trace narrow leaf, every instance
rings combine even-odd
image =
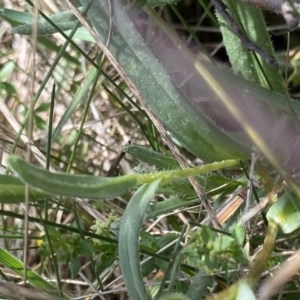
[[[24,264],[4,249],[0,247],[0,263],[6,267],[10,269],[23,278],[24,274]],[[63,293],[61,293],[56,289],[56,287],[52,285],[45,280],[39,275],[30,269],[27,269],[27,279],[32,285],[36,287],[44,290],[53,295],[59,296]],[[63,295],[63,298],[68,299],[70,298],[66,295]]]
[[[77,19],[75,15],[74,15],[72,11],[64,11],[66,12],[62,12],[49,16],[48,18],[59,27],[62,31],[69,30],[73,29],[76,25]],[[40,35],[49,35],[58,32],[58,30],[50,24],[47,20],[42,19],[38,22],[37,27],[37,34]],[[31,35],[32,33],[33,28],[32,23],[27,21],[25,24],[13,28],[13,32],[18,34],[27,35]],[[10,13],[14,15],[12,12]]]
[[[25,23],[29,24],[33,22],[33,18],[32,14],[19,11],[11,9],[2,8],[1,10],[0,8],[0,17],[4,19],[10,23],[14,25],[17,24]]]
[[[52,26],[52,25],[47,22],[43,21],[38,24],[38,28],[37,33],[39,36],[42,35],[49,35],[57,32],[58,30]],[[24,24],[13,28],[13,33],[23,35],[31,35],[32,33],[32,28],[33,28],[31,24]],[[59,27],[61,31],[64,31],[73,29],[76,25],[77,21],[68,21],[70,22],[56,23],[57,27]]]
[[[127,153],[140,160],[151,165],[154,165],[161,169],[172,169],[177,168],[179,167],[179,163],[172,157],[170,157],[160,153],[154,151],[149,148],[144,147],[135,145],[131,145],[123,148],[123,150]]]
[[[20,181],[20,180],[13,176],[5,175],[0,175],[0,203],[5,203],[14,204],[24,202],[25,188],[25,187],[24,183]],[[49,194],[37,190],[31,189],[30,192],[30,199],[31,199],[37,200],[45,197]]]
[[[113,1],[114,9],[114,24],[110,41],[109,46],[109,57],[111,61],[130,81],[130,86],[134,86],[134,90],[136,94],[141,95],[157,116],[176,139],[193,154],[209,162],[221,159],[238,158],[242,159],[247,158],[250,153],[248,147],[231,138],[228,134],[218,127],[198,109],[189,98],[174,85],[170,77],[160,63],[153,55],[134,27],[123,8],[118,1]],[[109,22],[110,18],[108,4],[104,1],[94,0],[88,15],[92,24],[104,45],[109,31]],[[80,0],[82,4],[85,1]]]
[[[81,175],[76,175],[52,173],[44,169],[39,168],[32,165],[20,158],[12,155],[8,157],[8,165],[14,170],[21,180],[29,184],[34,187],[55,195],[63,195],[87,198],[107,198],[119,195],[125,192],[136,184],[136,178],[134,174],[131,174],[123,176],[110,178]]]
[[[119,237],[119,244],[118,249],[121,268],[125,282],[125,284],[131,299],[139,300],[150,299],[150,297],[144,285],[139,262],[139,248],[138,244],[140,228],[145,217],[148,206],[155,193],[155,192],[159,185],[160,179],[150,184],[145,184],[138,189],[131,199],[126,209],[121,221]]]

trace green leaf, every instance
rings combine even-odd
[[[53,23],[63,31],[73,29],[76,25],[77,21],[77,17],[74,15],[72,11],[64,11],[66,12],[62,12],[55,14],[54,14],[48,17]],[[38,22],[37,27],[38,28],[37,33],[39,35],[49,35],[57,32],[58,30],[51,25],[47,20],[42,19]],[[31,35],[33,27],[31,21],[30,23],[26,22],[26,24],[18,26],[13,28],[13,32],[18,34],[27,35]]]
[[[112,251],[108,251],[103,253],[100,258],[96,263],[96,265],[95,267],[97,272],[101,272],[105,270],[105,269],[110,267],[117,259],[117,252],[113,250]]]
[[[79,259],[78,254],[74,251],[71,256],[71,259],[69,264],[70,266],[71,276],[72,278],[76,277],[76,276],[78,273],[80,269],[80,263]]]
[[[0,91],[3,90],[8,94],[6,95],[13,95],[17,94],[17,90],[15,86],[12,83],[8,82],[0,82]]]
[[[49,35],[58,32],[58,30],[52,26],[52,25],[45,21],[41,21],[38,25],[38,29],[37,33],[39,36],[44,35]],[[33,28],[31,24],[24,24],[13,28],[13,33],[23,35],[31,35],[32,33],[32,28]],[[77,22],[78,21],[70,21],[68,22],[56,23],[57,27],[59,27],[61,31],[71,30],[72,29],[76,26]]]
[[[39,36],[38,39],[39,44],[42,45],[43,45],[48,49],[57,53],[61,50],[61,46],[57,45],[52,39],[44,36]],[[67,53],[69,52],[64,51],[62,55],[63,58],[72,63],[78,65],[80,65],[80,62],[76,56],[73,56],[73,52],[72,54]]]
[[[48,125],[46,121],[44,121],[46,120],[37,115],[34,115],[34,122],[37,127],[38,128],[42,130],[46,130],[48,127]]]
[[[46,257],[51,255],[51,251],[49,247],[45,247],[47,246],[43,244],[43,245],[40,246],[37,250],[37,254],[41,256],[45,256]]]
[[[150,184],[146,184],[140,187],[135,193],[129,202],[122,218],[120,226],[118,250],[119,254],[120,264],[126,287],[131,298],[136,300],[140,299],[142,300],[151,299],[144,285],[139,262],[139,248],[138,244],[140,228],[144,219],[148,205],[152,199],[158,186],[159,186],[160,180],[158,180]]]
[[[216,238],[213,244],[213,249],[217,252],[221,252],[219,253],[230,251],[234,245],[234,239],[228,236],[224,235]]]
[[[207,254],[204,254],[204,258],[206,267],[210,269],[211,270],[213,270],[216,266],[216,258],[213,254],[209,253],[205,253]]]
[[[58,262],[67,263],[69,262],[70,264],[70,253],[66,247],[60,247],[57,252],[57,260]]]
[[[179,293],[183,293],[181,294],[184,295],[186,294],[188,290],[188,286],[189,284],[188,282],[184,282],[180,280],[176,280],[175,283],[175,288],[176,286],[175,290]],[[187,299],[189,299],[188,296]]]
[[[155,260],[154,258],[150,258],[152,259],[148,260],[143,264],[141,268],[142,268],[142,276],[145,277],[147,276],[154,270],[155,266]]]
[[[33,22],[33,18],[32,14],[19,11],[10,9],[3,8],[1,9],[0,10],[0,16],[11,24],[14,25],[18,24],[25,23],[29,24]]]
[[[234,237],[235,243],[238,246],[242,246],[243,242],[244,244],[245,236],[245,231],[243,227],[241,225],[237,224],[236,226],[235,224],[232,234],[233,239]]]
[[[26,182],[34,187],[55,195],[64,195],[87,198],[107,198],[119,195],[125,192],[136,184],[136,178],[134,174],[130,174],[124,176],[107,178],[81,175],[71,175],[67,174],[51,173],[47,170],[36,167],[28,163],[24,160],[16,156],[10,155],[7,161],[10,167],[15,171],[22,181]]]
[[[246,253],[244,249],[240,248],[239,248],[235,250],[233,254],[233,257],[236,262],[239,263],[247,264],[248,262],[247,254]]]
[[[146,4],[147,0],[136,0],[130,8],[130,9],[128,13],[129,17],[131,18],[135,18],[136,15],[141,11],[142,7]]]
[[[56,23],[61,23],[65,22],[76,21],[77,19],[77,17],[75,16],[71,10],[67,10],[69,11],[60,12],[55,14],[53,14],[47,17],[53,22]],[[78,8],[79,11],[82,11],[82,8]],[[46,23],[46,20],[45,21]]]
[[[284,81],[278,69],[279,68],[270,67],[262,58],[245,47],[244,43],[232,32],[218,12],[217,15],[220,22],[220,27],[224,41],[225,46],[234,70],[235,74],[242,74],[244,78],[250,81],[255,82],[262,86],[272,89],[283,94],[285,93]],[[232,15],[236,23],[249,38],[253,42],[268,53],[270,53],[275,56],[269,34],[267,31],[264,19],[259,8],[237,1],[227,0],[225,2],[231,12],[236,12]]]
[[[273,222],[278,225],[283,232],[287,234],[292,232],[300,227],[300,202],[298,197],[292,192],[288,191],[283,194],[269,209],[266,216],[268,220]]]
[[[145,231],[142,231],[140,235],[141,239],[141,245],[150,249],[153,251],[157,251],[158,249],[157,242],[154,236],[149,233]]]
[[[207,226],[203,226],[201,230],[201,236],[203,243],[207,246],[212,243],[212,240],[213,242],[215,238],[214,235],[213,231]]]
[[[62,236],[59,230],[52,226],[46,225],[48,233],[48,235],[51,237],[51,241],[55,243],[60,244],[62,240]]]
[[[191,300],[197,300],[202,299],[204,295],[208,293],[209,286],[213,286],[213,277],[203,272],[205,271],[200,270],[195,276],[192,280],[192,281],[186,294]]]
[[[46,102],[48,103],[43,103],[41,104],[36,108],[34,110],[36,113],[41,112],[46,112],[50,110],[51,104],[50,102]]]
[[[82,27],[80,27],[80,29],[79,27],[73,37],[83,41],[91,42],[95,43],[95,41],[93,37],[90,34],[86,28]],[[71,32],[71,30],[68,30],[64,32],[64,33],[69,36]]]
[[[0,81],[2,81],[8,78],[6,77],[10,77],[8,76],[13,72],[14,68],[15,65],[13,61],[8,61],[8,62],[4,64],[0,71]]]
[[[76,247],[76,249],[77,253],[84,256],[91,257],[93,255],[94,251],[94,245],[91,241],[80,239]]]
[[[9,204],[25,202],[24,201],[25,189],[25,187],[24,183],[15,177],[14,176],[6,175],[0,175],[0,203],[11,203]],[[30,192],[30,201],[36,200],[43,199],[49,195],[49,194],[37,190],[31,189]]]
[[[59,135],[60,134],[63,127],[70,119],[70,118],[79,104],[84,104],[84,100],[85,100],[89,99],[86,96],[90,88],[93,84],[97,77],[97,72],[98,72],[96,68],[91,68],[91,69],[85,77],[85,79],[82,85],[77,91],[73,98],[72,102],[68,106],[56,127],[55,127],[54,131],[52,135],[52,143],[56,140]]]
[[[153,165],[159,168],[160,169],[172,169],[177,168],[180,166],[176,159],[173,158],[154,151],[152,149],[140,146],[132,145],[123,148],[123,150],[127,153],[143,162]]]
[[[287,291],[286,295],[285,300],[298,300],[299,298],[299,293],[297,287],[297,283],[294,281],[290,282],[290,283],[286,285],[285,290]]]
[[[172,197],[172,198],[164,200],[164,201],[154,203],[150,205],[148,210],[147,213],[146,219],[149,219],[154,218],[160,215],[165,214],[174,210],[177,209],[189,206],[194,204],[199,203],[199,198],[188,201],[184,199],[177,197]]]
[[[158,241],[158,245],[159,249],[160,249],[172,242],[179,237],[178,236],[178,235],[174,233],[167,233],[167,234],[161,237]]]
[[[112,30],[112,37],[109,44],[109,49],[114,58],[114,63],[119,64],[138,91],[142,96],[155,114],[163,123],[173,136],[185,147],[196,156],[201,158],[206,161],[213,161],[221,159],[236,158],[244,159],[249,157],[250,150],[248,147],[232,138],[222,129],[217,127],[213,121],[206,117],[200,109],[182,92],[174,85],[169,75],[150,51],[134,27],[123,8],[118,1],[113,1],[114,5],[114,26]],[[97,0],[93,2],[88,14],[90,20],[101,40],[105,43],[107,38],[107,33],[109,29],[109,22],[110,18],[108,4],[104,1]],[[84,4],[83,0],[80,1]]]
[[[43,290],[52,295],[61,296],[66,299],[70,299],[67,295],[63,294],[57,290],[57,288],[49,283],[41,277],[41,276],[30,269],[27,269],[27,280],[34,286]],[[24,273],[24,264],[7,251],[0,247],[0,263],[7,268],[8,268],[20,276],[23,277]]]

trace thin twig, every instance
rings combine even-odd
[[[265,59],[265,60],[269,65],[273,67],[277,66],[277,63],[274,57],[270,54],[259,47],[250,40],[242,31],[237,25],[230,14],[228,13],[226,5],[221,1],[223,0],[211,0],[212,3],[227,23],[230,30],[242,41],[246,48],[255,52]]]

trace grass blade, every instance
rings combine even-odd
[[[36,167],[28,163],[24,160],[16,156],[8,156],[8,163],[11,167],[23,181],[33,186],[51,194],[60,195],[64,195],[87,198],[107,198],[119,195],[125,192],[136,184],[136,179],[135,175],[131,174],[124,176],[107,178],[103,177],[88,176],[82,175],[76,175],[52,173],[46,170]]]
[[[141,273],[139,261],[139,250],[138,241],[140,228],[144,219],[149,204],[154,195],[156,190],[159,187],[160,179],[150,184],[146,184],[140,187],[133,196],[128,204],[122,219],[120,227],[119,240],[119,256],[121,268],[127,289],[131,299],[146,299],[151,299],[144,286],[143,279]]]

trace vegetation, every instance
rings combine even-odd
[[[298,86],[297,49],[287,52],[286,59],[280,59],[275,41],[273,47],[262,13],[257,8],[231,0],[226,1],[231,20],[205,3],[197,3],[197,22],[192,22],[187,15],[187,1],[137,0],[132,4],[114,0],[66,1],[69,6],[58,8],[52,1],[35,8],[29,0],[22,4],[6,1],[0,12],[1,22],[0,93],[2,166],[0,178],[1,226],[0,262],[2,266],[0,295],[7,298],[56,299],[86,297],[105,299],[265,299],[284,295],[286,299],[299,299],[297,272],[300,268],[296,243],[300,217],[300,191],[297,179],[300,166],[298,160],[300,103],[290,98]],[[220,29],[232,69],[208,53],[206,43],[202,44],[203,21],[211,29]],[[297,37],[296,33],[290,39],[293,48]],[[176,22],[180,22],[181,30],[174,30]],[[20,285],[28,282],[33,288]],[[238,25],[238,36],[233,31]]]

